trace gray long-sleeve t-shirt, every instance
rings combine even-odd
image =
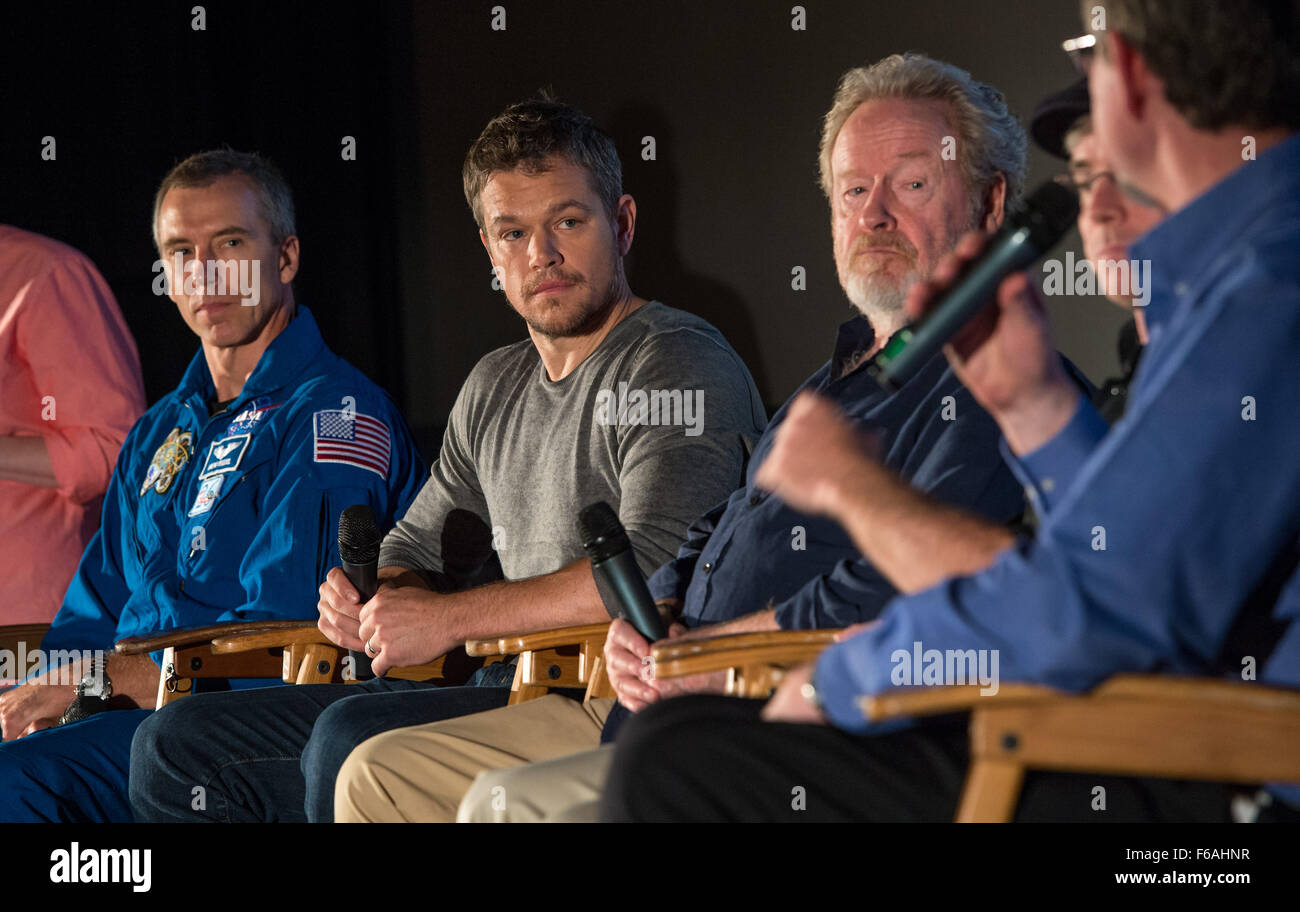
[[[743,361],[711,323],[653,300],[622,320],[578,367],[559,381],[550,380],[535,346],[527,340],[496,350],[478,362],[456,398],[439,455],[420,494],[383,542],[379,566],[399,565],[426,574],[439,588],[454,589],[477,582],[495,551],[506,579],[516,580],[547,574],[585,556],[575,524],[580,509],[604,499],[618,514],[629,535],[640,569],[648,575],[675,555],[692,521],[729,496],[743,482],[746,459],[767,421],[760,396]]]

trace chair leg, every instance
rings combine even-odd
[[[603,698],[615,698],[616,694],[605,671],[603,655],[597,655],[592,662],[589,677],[587,690],[583,702]]]
[[[1024,775],[1024,766],[1011,761],[991,759],[977,756],[973,758],[960,801],[956,821],[960,823],[985,822],[1010,822],[1013,817]]]
[[[335,664],[340,653],[336,647],[319,643],[313,643],[300,646],[292,646],[284,652],[286,665],[284,678],[298,685],[328,683],[332,680]]]

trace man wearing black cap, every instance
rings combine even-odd
[[[1130,255],[1153,263],[1148,320],[1152,339],[1126,415],[1111,429],[1081,397],[1062,426],[1043,425],[1035,405],[1052,349],[1034,330],[1042,310],[1024,273],[1006,278],[998,289],[996,321],[956,340],[948,352],[983,404],[1004,408],[1025,400],[1039,433],[1016,425],[1006,435],[1009,450],[1037,484],[1048,513],[1034,541],[1003,553],[989,569],[893,600],[875,624],[825,649],[815,664],[790,670],[761,714],[747,701],[689,695],[650,707],[629,721],[616,744],[600,812],[604,820],[950,820],[957,806],[970,746],[964,726],[947,717],[911,726],[867,722],[860,700],[918,684],[912,650],[999,657],[993,677],[1077,692],[1122,673],[1237,677],[1244,686],[1300,687],[1300,463],[1288,456],[1300,448],[1300,386],[1295,383],[1295,349],[1300,333],[1300,108],[1300,13],[1294,5],[1252,0],[1220,5],[1180,0],[1087,0],[1080,10],[1091,31],[1065,48],[1083,52],[1097,137],[1122,185],[1160,203],[1170,214],[1134,244]],[[1286,819],[1300,813],[1300,782],[1274,783],[1248,801],[1233,784],[1030,771],[1021,784],[1016,820],[1226,821],[1250,809],[1261,819]],[[916,315],[979,252],[982,239],[972,234],[936,274],[938,286],[914,287],[907,311]],[[807,508],[807,498],[789,496],[802,475],[794,470],[772,485],[786,501]],[[760,472],[777,459],[778,440]]]
[[[1102,383],[1094,402],[1103,418],[1113,424],[1123,412],[1127,391],[1147,337],[1144,311],[1129,286],[1130,270],[1113,270],[1110,265],[1127,257],[1127,247],[1161,220],[1165,214],[1157,207],[1149,206],[1122,193],[1109,163],[1093,135],[1086,77],[1041,101],[1031,120],[1030,133],[1038,145],[1053,156],[1069,161],[1068,181],[1079,195],[1078,228],[1086,258],[1097,276],[1104,278],[1100,289],[1119,306],[1132,309],[1133,318],[1121,331],[1118,346],[1121,374]]]

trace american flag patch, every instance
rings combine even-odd
[[[362,413],[340,410],[325,410],[314,413],[314,462],[327,462],[347,464],[372,471],[386,479],[390,464],[390,433],[383,422]]]

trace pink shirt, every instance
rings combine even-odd
[[[100,506],[126,432],[143,411],[144,397],[137,348],[108,286],[91,261],[73,248],[41,236],[0,224],[0,436],[43,436],[58,485],[55,489],[0,479],[0,625],[49,622],[57,611],[85,547],[99,525]]]

